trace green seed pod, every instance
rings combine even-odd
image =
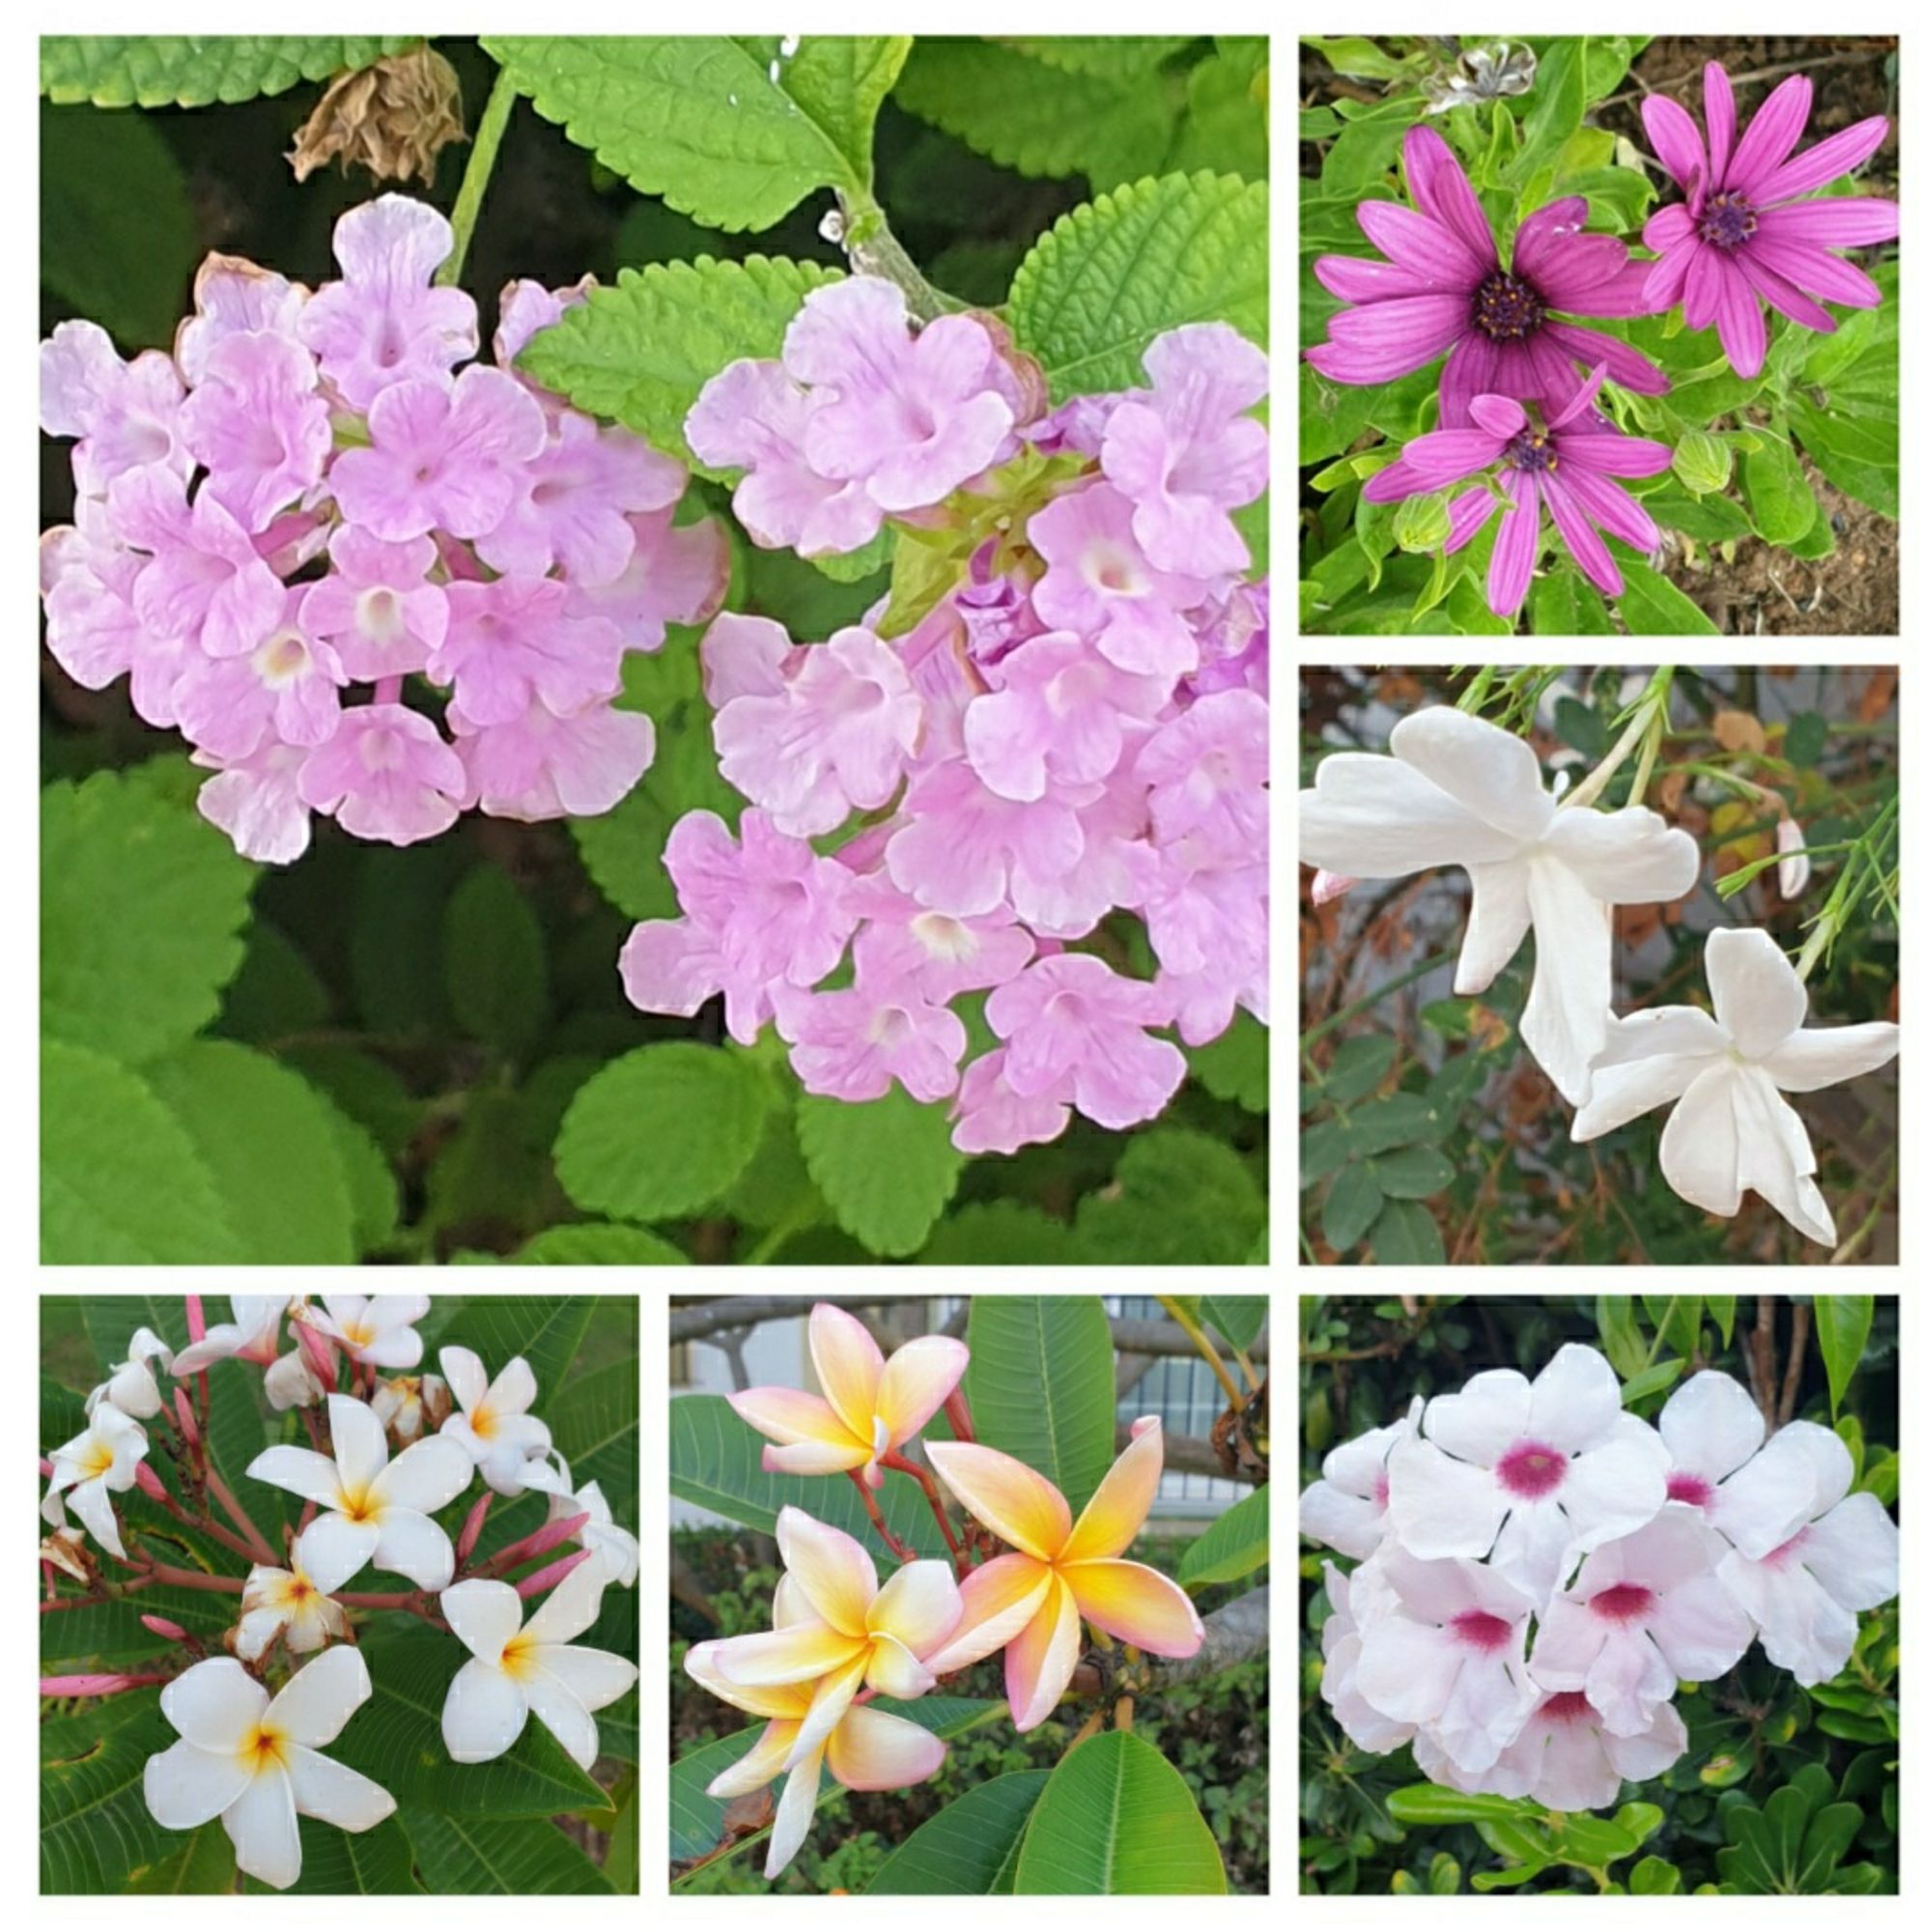
[[[1401,549],[1410,553],[1429,554],[1441,549],[1451,533],[1451,518],[1446,498],[1434,494],[1421,494],[1405,499],[1397,507],[1393,526],[1395,538]]]
[[[1696,495],[1715,494],[1724,490],[1730,479],[1732,468],[1732,450],[1724,440],[1702,432],[1690,431],[1682,436],[1675,451],[1673,470],[1683,487]]]

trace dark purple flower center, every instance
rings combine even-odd
[[[1470,1647],[1487,1653],[1495,1653],[1505,1648],[1510,1636],[1511,1626],[1509,1622],[1483,1610],[1476,1609],[1457,1614],[1451,1621],[1451,1628],[1454,1635]]]
[[[1517,1442],[1500,1459],[1495,1471],[1499,1483],[1510,1493],[1533,1501],[1547,1496],[1558,1489],[1567,1470],[1567,1458],[1548,1445],[1530,1441]]]
[[[1594,1614],[1607,1621],[1623,1624],[1631,1624],[1642,1620],[1652,1608],[1655,1601],[1654,1593],[1645,1586],[1627,1582],[1622,1582],[1598,1593],[1590,1600],[1588,1606]]]
[[[1696,220],[1697,230],[1704,241],[1723,250],[1736,250],[1751,240],[1759,226],[1758,213],[1743,194],[1733,190],[1724,190],[1709,196]]]
[[[1482,334],[1498,342],[1521,341],[1535,332],[1545,321],[1545,305],[1530,284],[1508,272],[1497,270],[1481,284],[1473,299],[1472,324]]]
[[[1667,1494],[1669,1499],[1706,1509],[1710,1505],[1714,1497],[1714,1487],[1707,1479],[1687,1473],[1674,1472],[1667,1479]]]
[[[1513,469],[1528,473],[1555,470],[1560,461],[1548,431],[1528,428],[1510,441],[1507,452],[1509,462]]]

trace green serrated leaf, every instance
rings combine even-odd
[[[483,43],[544,118],[563,126],[570,139],[592,150],[603,164],[703,225],[731,232],[769,229],[815,189],[832,186],[859,198],[870,191],[872,127],[881,101],[891,88],[911,44],[907,37],[806,36],[784,57],[777,37],[732,36],[484,37]]]
[[[1264,1198],[1244,1158],[1222,1142],[1182,1127],[1160,1126],[1145,1129],[1128,1140],[1117,1164],[1114,1186],[1081,1199],[1075,1223],[1087,1258],[1096,1262],[1233,1266],[1243,1263],[1258,1238],[1266,1220]]]
[[[1192,322],[1226,321],[1261,347],[1266,341],[1268,198],[1265,185],[1204,173],[1195,176],[1174,175],[1121,186],[1066,215],[1034,244],[1014,278],[1005,312],[1017,341],[1046,368],[1052,400],[1137,385],[1143,380],[1142,354],[1165,330]]]
[[[967,1157],[953,1147],[947,1115],[944,1107],[921,1104],[895,1087],[876,1102],[849,1103],[820,1094],[802,1094],[795,1109],[796,1129],[807,1168],[839,1226],[873,1253],[897,1258],[917,1252],[956,1187]]]
[[[284,92],[303,81],[321,81],[340,71],[360,68],[417,43],[416,37],[220,36],[42,36],[40,42],[40,92],[55,102],[89,102],[98,107],[202,106],[216,102],[230,104]]]
[[[1269,1104],[1271,1041],[1269,1029],[1248,1013],[1239,1012],[1226,1033],[1207,1044],[1186,1050],[1190,1075],[1210,1094],[1255,1114],[1266,1114]]]
[[[646,1229],[616,1224],[588,1222],[556,1227],[540,1233],[509,1259],[517,1265],[652,1265],[688,1264],[690,1258],[680,1249]]]

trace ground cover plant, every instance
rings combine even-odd
[[[1896,631],[1896,524],[1898,513],[1897,49],[1894,42],[1776,42],[1598,37],[1307,39],[1302,61],[1302,628],[1331,634],[1692,634]]]
[[[1262,1297],[1162,1297],[1166,1321],[1112,1323],[1095,1297],[975,1296],[946,1327],[882,1350],[857,1307],[815,1304],[806,1324],[816,1394],[777,1385],[673,1397],[672,1492],[740,1525],[682,1542],[675,1565],[673,1884],[679,1891],[1184,1893],[1265,1889],[1263,1696],[1266,1642],[1267,1459]],[[1209,1442],[1169,1438],[1157,1415],[1115,1424],[1115,1382],[1164,1352],[1200,1354],[1217,1377],[1222,1406]],[[1181,1548],[1150,1549],[1138,1541],[1169,1461],[1257,1485]],[[751,1322],[806,1306],[754,1301],[750,1321],[727,1302],[676,1308],[675,1338],[714,1337],[739,1369]]]
[[[1896,1259],[1898,983],[1897,680],[1891,669],[1792,673],[1670,668],[1582,672],[1537,666],[1453,672],[1306,672],[1301,796],[1301,1255],[1312,1262],[1589,1261],[1694,1264],[1731,1259],[1829,1263]]]
[[[1302,1885],[1311,1891],[1478,1891],[1788,1894],[1897,1890],[1898,1497],[1896,1302],[1865,1295],[1742,1299],[1730,1295],[1487,1300],[1414,1296],[1374,1304],[1309,1296],[1300,1318],[1308,1486],[1300,1500],[1303,1590]]]
[[[1256,39],[921,40],[900,37],[48,41],[43,44],[46,719],[42,1255],[51,1262],[1171,1260],[1240,1264],[1262,1252],[1266,1030],[1265,42]],[[137,276],[90,274],[65,242],[137,198],[151,205]]]
[[[637,1861],[637,1302],[630,1297],[159,1297],[101,1294],[42,1302],[41,1576],[41,1888],[43,1892],[634,1893]]]

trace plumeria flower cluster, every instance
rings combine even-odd
[[[1498,514],[1486,602],[1502,617],[1521,609],[1537,559],[1543,510],[1574,563],[1603,592],[1620,595],[1623,580],[1602,533],[1655,556],[1660,539],[1651,516],[1614,479],[1654,476],[1672,465],[1670,446],[1624,434],[1597,403],[1602,384],[1655,398],[1672,386],[1655,362],[1616,335],[1568,318],[1618,321],[1679,311],[1688,329],[1713,329],[1738,377],[1759,377],[1768,353],[1764,305],[1820,334],[1838,327],[1826,303],[1872,309],[1883,299],[1877,283],[1837,252],[1896,237],[1898,207],[1890,199],[1820,195],[1869,160],[1888,131],[1884,116],[1865,119],[1793,155],[1812,110],[1812,81],[1795,73],[1765,98],[1741,135],[1731,83],[1722,65],[1705,68],[1705,132],[1676,101],[1653,94],[1641,106],[1647,139],[1678,196],[1651,214],[1640,241],[1655,259],[1631,256],[1626,240],[1585,232],[1591,209],[1583,196],[1563,196],[1525,215],[1503,254],[1483,206],[1445,139],[1425,125],[1407,131],[1399,168],[1408,202],[1361,201],[1355,218],[1384,261],[1329,255],[1313,262],[1315,276],[1343,304],[1306,359],[1331,382],[1387,384],[1439,360],[1437,430],[1417,438],[1362,487],[1366,499],[1385,504],[1484,476],[1451,501],[1448,554],[1462,548]]]
[[[637,1547],[593,1480],[579,1486],[531,1408],[539,1390],[528,1363],[515,1356],[493,1378],[469,1349],[441,1349],[441,1377],[383,1378],[382,1369],[419,1366],[428,1296],[234,1297],[232,1321],[206,1325],[197,1297],[187,1298],[188,1345],[176,1351],[150,1328],[135,1331],[125,1361],[88,1398],[88,1428],[43,1462],[47,1608],[105,1600],[99,1565],[82,1537],[133,1575],[119,1593],[152,1584],[238,1594],[238,1619],[220,1640],[225,1656],[164,1618],[142,1619],[193,1660],[183,1670],[42,1679],[42,1695],[102,1695],[160,1683],[160,1707],[180,1740],[145,1765],[145,1802],[160,1826],[187,1832],[219,1818],[242,1870],[279,1889],[300,1874],[299,1814],[363,1833],[393,1812],[392,1795],[323,1752],[374,1691],[351,1612],[403,1609],[447,1633],[470,1654],[449,1684],[439,1721],[453,1762],[484,1763],[510,1749],[532,1714],[584,1770],[600,1755],[595,1713],[637,1681],[634,1662],[574,1641],[598,1619],[606,1588],[636,1583]],[[301,1521],[276,1552],[208,1458],[209,1369],[225,1360],[260,1367],[273,1406],[299,1412],[311,1446],[278,1443],[254,1457],[245,1476],[303,1499]],[[148,1553],[113,1500],[136,1487],[156,1505],[249,1562],[243,1581],[170,1566]],[[546,1525],[478,1560],[473,1553],[493,1500],[530,1490],[549,1497]],[[146,1423],[162,1433],[171,1461],[189,1478],[178,1496],[150,1463]],[[483,1488],[455,1542],[433,1516],[461,1497],[478,1477]],[[368,1566],[408,1578],[409,1597],[346,1589]],[[56,1571],[88,1586],[81,1600],[56,1596]],[[522,1628],[524,1600],[549,1593]],[[210,1497],[205,1515],[188,1508],[199,1490]],[[279,1354],[283,1319],[296,1346]],[[507,1581],[507,1574],[537,1560],[543,1567]]]
[[[864,1544],[794,1505],[781,1508],[776,1532],[784,1571],[775,1593],[772,1631],[695,1644],[685,1659],[688,1675],[718,1699],[766,1722],[749,1748],[707,1786],[710,1796],[732,1798],[762,1789],[785,1773],[768,1850],[766,1877],[775,1878],[798,1853],[812,1821],[823,1766],[851,1790],[897,1789],[929,1777],[945,1760],[946,1744],[909,1718],[869,1708],[872,1697],[916,1700],[946,1676],[1003,1652],[1005,1691],[1015,1728],[1025,1733],[1046,1720],[1065,1694],[1082,1656],[1082,1620],[1111,1638],[1168,1659],[1194,1656],[1205,1634],[1191,1600],[1164,1575],[1123,1556],[1144,1523],[1159,1486],[1164,1453],[1158,1417],[1136,1421],[1131,1439],[1077,1519],[1054,1483],[1007,1454],[976,1442],[959,1384],[970,1358],[964,1344],[942,1336],[910,1341],[888,1358],[856,1318],[822,1302],[809,1318],[810,1354],[823,1396],[778,1387],[752,1388],[727,1398],[738,1414],[771,1440],[762,1460],[769,1473],[850,1477],[879,1536],[901,1562],[883,1585]],[[924,1559],[899,1545],[876,1500],[889,1469],[922,1485],[953,1561]],[[957,1439],[923,1443],[926,1459],[970,1520],[956,1532],[930,1473],[903,1454],[910,1441],[943,1408]]]
[[[1408,1742],[1423,1772],[1451,1789],[1533,1799],[1555,1810],[1598,1810],[1616,1803],[1622,1782],[1657,1776],[1686,1749],[1686,1729],[1672,1701],[1679,1685],[1725,1676],[1757,1639],[1768,1660],[1807,1687],[1830,1681],[1848,1665],[1859,1616],[1898,1592],[1898,1532],[1878,1498],[1853,1488],[1852,1455],[1833,1430],[1797,1420],[1771,1435],[1746,1390],[1719,1371],[1698,1371],[1666,1402],[1655,1428],[1625,1410],[1614,1372],[1591,1347],[1569,1344],[1534,1379],[1494,1369],[1331,1452],[1299,1504],[1302,1531],[1356,1562],[1349,1573],[1324,1566],[1334,1614],[1325,1625],[1322,1694],[1360,1747],[1383,1753]]]
[[[989,317],[946,315],[915,333],[896,287],[861,277],[816,290],[790,327],[779,360],[737,362],[708,383],[686,426],[702,462],[744,471],[733,505],[756,542],[814,555],[855,550],[890,521],[902,549],[945,569],[923,611],[893,608],[899,585],[857,625],[800,643],[769,619],[722,613],[705,631],[701,659],[721,773],[748,802],[735,831],[710,810],[683,816],[664,847],[683,916],[638,923],[621,955],[627,995],[643,1010],[689,1015],[718,994],[733,1037],[749,1043],[770,1020],[809,1091],[862,1102],[899,1086],[921,1102],[948,1102],[961,1150],[1004,1152],[1059,1136],[1075,1111],[1117,1130],[1160,1113],[1186,1071],[1169,1029],[1195,1046],[1266,1006],[1266,592],[1231,516],[1266,488],[1265,356],[1224,324],[1178,327],[1145,349],[1146,387],[1075,400],[1047,415],[1037,376]],[[1143,922],[1155,962],[1150,978],[1115,968],[1101,923],[1122,908]],[[986,1050],[974,1051],[960,1000],[983,1009]]]
[[[1465,867],[1473,896],[1453,989],[1463,997],[1484,992],[1533,933],[1536,964],[1518,1032],[1574,1115],[1573,1139],[1589,1142],[1658,1107],[1674,1104],[1659,1143],[1659,1165],[1679,1197],[1713,1215],[1732,1216],[1750,1188],[1810,1239],[1834,1246],[1837,1229],[1815,1179],[1818,1163],[1804,1123],[1784,1096],[1829,1087],[1877,1069],[1898,1053],[1899,1030],[1892,1022],[1810,1028],[1806,984],[1776,942],[1761,928],[1713,929],[1703,950],[1713,1014],[1690,1006],[1652,1007],[1620,1019],[1613,1011],[1612,910],[1619,904],[1664,903],[1686,895],[1701,868],[1697,841],[1644,805],[1601,812],[1573,791],[1560,798],[1547,788],[1537,754],[1522,737],[1453,707],[1430,707],[1402,718],[1391,732],[1390,754],[1339,752],[1324,758],[1300,801],[1300,859],[1320,870],[1313,894],[1322,901],[1361,879],[1398,878],[1446,865]],[[1654,703],[1644,708],[1636,729],[1657,728]],[[1615,753],[1630,750],[1635,727],[1626,726]]]
[[[569,411],[512,368],[524,344],[583,294],[515,282],[502,293],[493,366],[479,363],[475,301],[434,278],[454,246],[450,224],[426,203],[391,194],[349,210],[334,230],[340,278],[312,291],[247,261],[210,255],[173,350],[123,360],[96,324],[64,322],[42,348],[42,426],[73,441],[74,521],[42,539],[42,581],[49,647],[66,671],[92,690],[127,676],[133,707],[149,724],[178,728],[209,770],[199,808],[249,858],[286,864],[306,850],[316,810],[361,838],[406,844],[444,832],[465,809],[523,820],[605,812],[635,786],[655,753],[651,720],[614,706],[627,652],[658,650],[669,622],[699,622],[724,595],[727,543],[714,519],[675,525],[688,472],[636,436]],[[409,703],[409,677],[433,689]]]

